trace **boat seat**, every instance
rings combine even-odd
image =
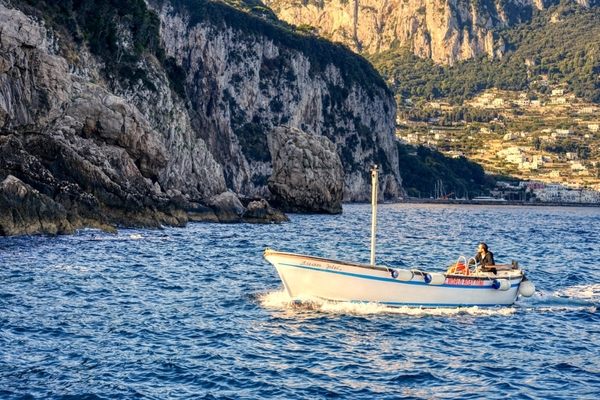
[[[497,271],[504,271],[516,269],[510,264],[496,264],[496,265],[485,267],[481,267],[480,271],[483,272],[491,272],[493,268]]]

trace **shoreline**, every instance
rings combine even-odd
[[[567,202],[543,202],[517,201],[513,200],[501,201],[480,201],[466,200],[446,199],[442,200],[438,199],[414,198],[407,198],[409,199],[404,199],[399,203],[429,204],[442,204],[475,205],[487,205],[485,206],[493,205],[508,206],[506,205],[515,206],[541,206],[564,207],[600,207],[600,203],[589,203]]]

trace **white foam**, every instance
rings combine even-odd
[[[329,313],[342,314],[366,315],[387,313],[422,316],[423,315],[436,315],[447,316],[464,314],[485,316],[494,315],[503,315],[507,316],[515,313],[516,309],[512,307],[494,307],[490,308],[484,307],[462,307],[446,308],[442,307],[434,308],[412,307],[405,306],[401,307],[392,307],[376,303],[346,302],[338,302],[328,301],[317,298],[303,298],[301,303],[297,303],[293,302],[285,290],[265,293],[259,299],[260,304],[265,308],[285,310],[285,309],[296,308],[310,310],[316,310]]]
[[[600,300],[600,284],[593,284],[591,285],[585,285],[575,286],[569,287],[560,291],[555,292],[554,296],[566,296],[575,299]]]
[[[267,293],[261,296],[259,300],[262,306],[268,308],[273,308],[277,309],[286,308],[290,306],[292,302],[289,296],[285,290],[281,290],[283,291],[279,291]]]
[[[53,268],[58,270],[69,271],[73,271],[88,272],[90,268],[86,267],[77,265],[66,265],[58,264],[60,265],[55,265],[50,268]]]
[[[547,294],[543,292],[536,292],[532,297],[526,298],[520,297],[518,303],[520,307],[530,311],[532,310],[546,312],[585,311],[592,313],[596,312],[600,298],[600,284],[592,284],[594,285],[575,286]]]

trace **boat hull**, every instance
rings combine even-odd
[[[428,276],[428,272],[417,270],[401,270],[380,266],[333,260],[291,253],[278,252],[267,248],[263,256],[275,266],[288,294],[293,301],[304,301],[316,298],[332,301],[372,302],[393,306],[453,307],[460,306],[485,306],[510,305],[514,303],[518,295],[519,285],[523,278],[521,270],[498,271],[497,274],[483,273],[468,276],[455,274],[432,273]],[[399,277],[393,278],[394,271],[400,272]],[[501,281],[505,281],[500,288],[496,289]],[[426,283],[433,276],[433,281]]]

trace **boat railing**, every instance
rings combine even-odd
[[[460,255],[457,260],[456,262],[457,266],[459,264],[461,264],[461,260],[463,261],[462,264],[466,266],[467,266],[467,261],[466,256],[462,255]]]
[[[468,266],[472,264],[474,266],[472,274],[476,275],[474,276],[479,276],[480,269],[477,266],[477,262],[475,258],[474,257],[470,257],[468,260],[466,265]]]

